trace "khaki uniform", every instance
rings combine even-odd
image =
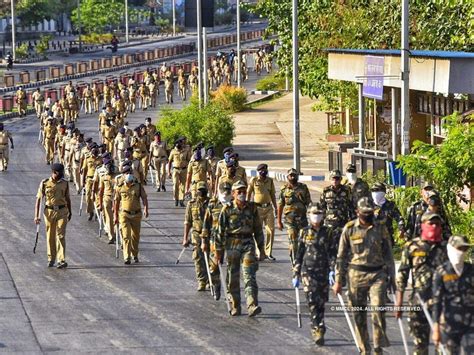
[[[147,86],[143,85],[144,86],[140,86],[139,91],[140,101],[140,105],[143,110],[147,110],[150,94],[149,90]]]
[[[363,353],[370,353],[371,349],[367,326],[367,300],[370,296],[370,307],[384,307],[385,303],[388,275],[393,281],[395,269],[389,234],[385,226],[376,222],[369,227],[365,227],[360,224],[359,219],[347,222],[342,232],[339,245],[336,263],[336,282],[344,284],[347,277],[349,296],[349,306],[362,310],[354,312],[358,342],[362,348]],[[378,351],[390,345],[386,334],[385,319],[385,312],[375,308],[371,313],[374,332],[374,350]]]
[[[178,150],[177,148],[173,148],[170,153],[169,160],[172,164],[172,172],[173,186],[174,200],[179,201],[184,200],[185,186],[187,174],[187,167],[190,159],[190,155],[189,151],[184,149]]]
[[[35,91],[32,95],[33,102],[37,117],[40,118],[43,108],[44,101],[44,97],[42,93],[38,91]]]
[[[204,158],[198,161],[193,158],[189,163],[187,169],[187,175],[191,177],[191,192],[193,199],[196,195],[198,182],[203,182],[207,184],[207,178],[212,172],[211,167],[208,161]]]
[[[272,203],[272,197],[274,198],[276,193],[275,186],[272,178],[268,177],[264,179],[257,177],[253,177],[250,181],[248,186],[247,193],[249,197],[254,193],[254,201],[256,205],[260,219],[260,225],[263,225],[266,232],[265,249],[266,255],[272,255],[272,251],[274,239],[275,221],[274,213],[275,213]]]
[[[93,92],[91,88],[87,87],[83,90],[82,96],[83,94],[84,106],[84,112],[87,114],[91,114],[92,112],[92,106]]]
[[[165,79],[165,85],[164,83],[165,89],[165,98],[167,103],[169,104],[170,102],[173,103],[173,96],[174,86],[173,79],[170,77]]]
[[[73,122],[76,122],[79,114],[79,109],[80,109],[79,105],[79,101],[77,97],[75,96],[68,96],[67,100],[69,109],[70,120]]]
[[[131,167],[133,172],[134,177],[138,180],[137,181],[143,184],[145,180],[145,177],[142,165],[139,159],[132,159],[131,163]]]
[[[114,177],[110,172],[105,170],[103,174],[99,174],[99,189],[102,200],[102,210],[104,218],[104,228],[110,240],[115,240],[116,236],[115,231],[113,220],[113,203],[114,181]]]
[[[133,85],[129,86],[129,91],[130,95],[129,96],[129,111],[131,112],[135,112],[136,106],[137,90],[135,86],[136,85]]]
[[[123,240],[123,250],[124,260],[130,259],[132,257],[138,257],[139,250],[140,230],[141,226],[142,212],[140,202],[140,198],[146,198],[146,193],[140,183],[135,182],[129,186],[125,183],[121,182],[116,189],[115,202],[120,209],[119,216],[120,230]]]
[[[99,112],[100,100],[100,91],[96,85],[94,84],[92,87],[92,99],[94,112]]]
[[[9,140],[12,136],[11,135],[8,131],[4,130],[0,132],[0,160],[2,167],[4,171],[8,165],[9,159]]]
[[[109,104],[111,101],[112,95],[112,91],[109,85],[105,84],[103,87],[103,92],[104,106],[106,105],[104,104]]]
[[[48,163],[52,163],[54,159],[55,145],[55,140],[57,131],[56,127],[52,122],[51,124],[47,124],[44,128],[44,137],[43,141],[44,147],[46,154],[46,162]]]
[[[62,155],[61,154],[61,153],[63,150],[64,143],[63,138],[67,136],[66,135],[65,132],[62,132],[58,130],[55,139],[55,144],[54,142],[55,149],[55,153],[56,155],[57,153],[59,162],[64,165],[64,160]]]
[[[18,110],[20,117],[24,115],[26,115],[27,104],[27,100],[26,93],[24,90],[17,90],[16,95],[16,101]]]
[[[155,177],[157,187],[162,187],[165,185],[166,177],[166,165],[168,160],[167,147],[166,142],[162,142],[158,143],[154,141],[150,144],[151,164],[155,171]]]
[[[144,176],[145,180],[146,180],[148,169],[148,161],[149,157],[148,154],[148,150],[149,144],[147,144],[148,138],[147,136],[142,136],[138,137],[136,136],[131,138],[131,145],[133,148],[133,158],[137,159],[141,162],[143,173],[144,171]]]
[[[69,211],[67,206],[67,202],[69,198],[69,191],[68,182],[62,179],[56,182],[51,177],[42,181],[39,186],[37,194],[37,199],[45,198],[44,218],[45,222],[47,243],[47,256],[49,262],[56,262],[54,261],[64,262],[66,254],[66,244],[65,235]]]
[[[59,102],[59,117],[63,118],[64,119],[64,123],[67,124],[69,122],[70,118],[70,116],[69,103],[67,98],[61,98]]]
[[[119,166],[119,170],[121,170],[125,156],[125,152],[126,150],[130,145],[130,140],[128,136],[126,135],[119,134],[115,137],[114,144],[114,155],[117,160],[118,160]]]
[[[108,126],[106,125],[103,131],[103,139],[106,146],[107,151],[111,153],[113,156],[114,150],[114,142],[115,138],[117,135],[117,129],[116,127],[112,125]]]
[[[80,174],[81,166],[80,167],[81,153],[82,149],[86,147],[86,145],[84,142],[80,143],[75,140],[71,143],[72,147],[72,156],[71,160],[72,172],[73,180],[77,191],[81,191],[82,187],[82,183]]]
[[[68,135],[66,135],[62,137],[62,143],[63,161],[65,169],[65,173],[69,179],[69,181],[72,181],[71,160],[72,148],[72,141],[73,137]]]
[[[102,159],[99,157],[95,157],[91,155],[84,160],[83,165],[83,170],[85,175],[86,173],[85,180],[85,185],[86,193],[85,197],[87,204],[87,213],[91,214],[95,212],[94,205],[94,192],[93,194],[94,177],[96,169],[102,164]]]

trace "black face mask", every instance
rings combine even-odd
[[[176,144],[176,148],[179,149],[183,148],[182,147],[182,144]]]
[[[268,171],[266,170],[262,170],[258,171],[259,175],[263,178],[267,177],[268,173]]]
[[[359,214],[359,218],[365,223],[368,224],[372,224],[374,220],[374,214],[372,213],[368,213],[370,214]]]
[[[296,184],[298,181],[298,177],[296,176],[290,176],[289,178],[288,176],[288,181],[293,184]]]
[[[207,190],[204,190],[202,189],[197,191],[197,196],[202,197],[207,197]]]

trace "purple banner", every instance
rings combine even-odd
[[[383,86],[384,64],[384,57],[369,56],[365,56],[365,76],[363,86],[363,95],[364,97],[382,100],[383,96]]]

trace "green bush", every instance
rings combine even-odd
[[[285,81],[285,77],[282,77],[275,74],[269,76],[267,76],[261,79],[257,82],[256,87],[257,90],[266,91],[270,91],[285,90],[286,88]],[[291,79],[289,85],[291,86]]]
[[[245,89],[225,85],[221,85],[217,90],[211,93],[211,98],[213,102],[219,105],[224,109],[232,113],[242,111],[247,100],[247,94]]]
[[[211,101],[209,104],[200,109],[197,100],[193,97],[190,104],[179,110],[169,108],[165,108],[161,113],[161,117],[157,123],[157,128],[161,133],[163,138],[171,144],[180,136],[186,136],[189,144],[194,145],[200,141],[207,145],[213,144],[218,152],[225,147],[231,145],[234,135],[235,128],[232,116],[219,105]]]
[[[51,41],[53,37],[50,35],[42,35],[40,38],[39,43],[36,45],[35,50],[38,55],[43,57],[47,57],[46,56],[45,54],[48,48],[48,44],[50,40]]]
[[[28,50],[28,45],[25,43],[24,43],[17,47],[15,52],[16,58],[21,59],[25,59],[27,58],[29,53]]]

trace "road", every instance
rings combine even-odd
[[[8,171],[0,174],[0,242],[2,246],[0,261],[1,288],[0,311],[0,352],[41,353],[63,352],[74,353],[114,353],[121,351],[128,353],[193,353],[310,354],[315,352],[333,354],[345,354],[356,353],[343,313],[329,311],[337,302],[332,296],[327,306],[326,327],[326,346],[317,349],[310,339],[308,310],[303,301],[303,329],[297,328],[286,237],[283,232],[277,232],[274,255],[278,261],[261,263],[257,276],[260,304],[264,312],[255,318],[248,318],[245,313],[239,317],[229,317],[224,301],[215,302],[208,292],[197,292],[191,252],[187,251],[178,266],[175,261],[181,249],[184,208],[174,207],[171,192],[171,183],[167,182],[167,192],[158,193],[147,187],[150,206],[150,217],[142,223],[140,265],[123,266],[123,260],[115,258],[114,247],[107,244],[105,238],[98,239],[96,222],[88,222],[86,216],[78,217],[80,199],[78,195],[72,196],[73,217],[67,228],[67,259],[69,266],[65,271],[47,267],[45,237],[42,229],[37,254],[32,254],[35,232],[33,221],[35,196],[40,180],[50,175],[49,166],[45,165],[43,149],[37,144],[38,122],[32,115],[25,118],[16,118],[5,121],[6,128],[14,134],[15,146]],[[403,352],[400,334],[391,314],[388,323],[388,333],[393,345],[386,353],[398,354]],[[96,115],[80,118],[77,125],[86,135],[98,140]],[[148,116],[157,117],[157,109],[129,115],[130,126],[135,127]],[[253,88],[257,79],[252,73],[247,88]],[[165,105],[161,92],[158,110]],[[176,108],[182,104],[177,98]]]

